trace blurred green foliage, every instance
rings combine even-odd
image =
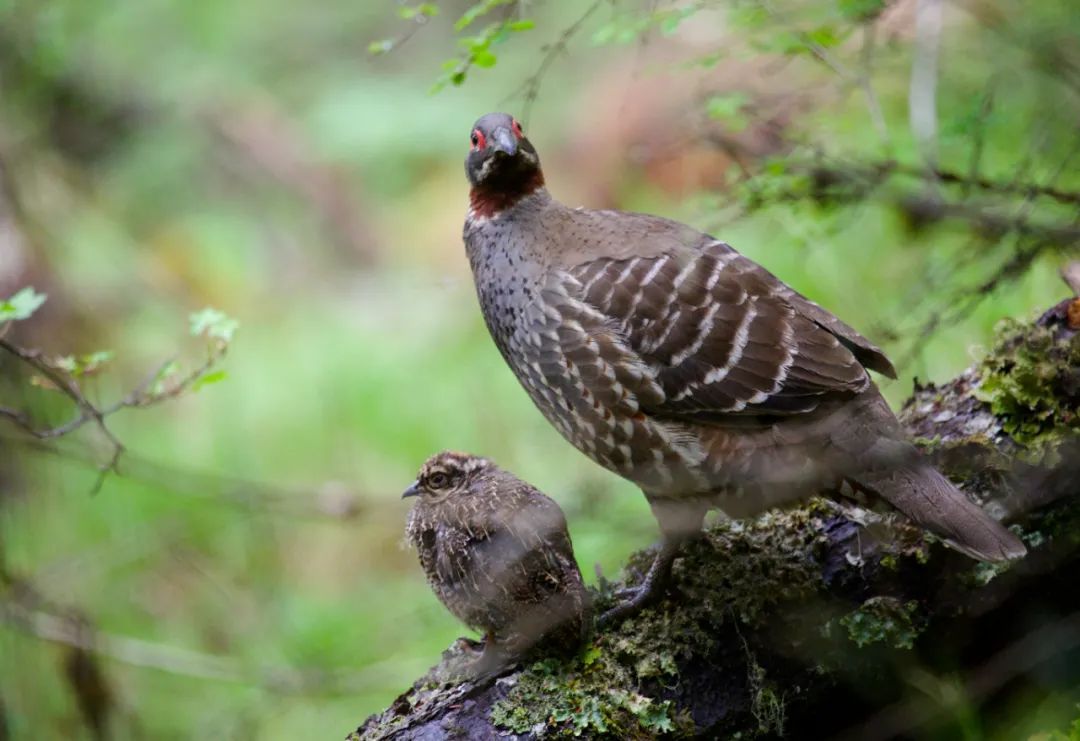
[[[134,660],[101,659],[116,700],[111,726],[118,737],[311,738],[342,736],[400,692],[463,630],[434,600],[401,536],[407,506],[398,497],[428,454],[449,447],[488,455],[555,497],[565,507],[582,571],[616,570],[629,552],[654,538],[654,524],[641,494],[576,454],[537,414],[502,362],[482,325],[459,239],[466,194],[461,162],[471,121],[489,109],[534,106],[529,126],[556,196],[600,206],[586,176],[599,172],[618,206],[669,215],[711,230],[886,346],[901,361],[902,379],[884,387],[894,404],[906,397],[913,376],[943,380],[974,360],[1000,317],[1026,315],[1066,295],[1056,275],[1062,252],[1052,243],[996,280],[1030,244],[1019,230],[989,233],[979,221],[911,209],[910,196],[928,187],[920,175],[821,181],[821,164],[924,162],[906,120],[912,19],[869,0],[828,3],[632,3],[592,4],[502,2],[389,3],[65,2],[0,2],[0,188],[10,203],[0,214],[20,232],[0,296],[32,283],[51,297],[7,338],[97,368],[99,347],[115,353],[87,389],[102,404],[120,397],[174,353],[180,318],[210,304],[241,322],[221,375],[206,376],[198,393],[152,409],[124,411],[111,424],[130,452],[97,495],[90,497],[101,442],[89,428],[65,443],[65,457],[37,455],[0,428],[0,565],[48,599],[41,611],[76,609],[103,635],[141,640],[143,659],[171,647],[224,661],[208,679],[181,656],[144,668]],[[1023,4],[1002,0],[947,12],[939,66],[937,164],[1005,184],[1080,188],[1074,159],[1078,115],[1075,40],[1080,22],[1067,2]],[[760,105],[793,91],[810,99],[784,110],[786,146],[725,170],[721,190],[672,190],[627,154],[609,167],[600,151],[668,143],[668,127],[619,131],[604,108],[661,106],[644,91],[652,75],[687,88],[683,130],[708,139],[710,125],[753,134]],[[67,649],[13,625],[0,627],[1,684],[3,718],[15,739],[87,736],[62,665]],[[1075,217],[1075,205],[1036,197],[988,191],[994,213],[1049,221]],[[3,357],[0,390],[52,421],[68,411],[44,389],[28,390]],[[0,305],[0,321],[28,317],[39,295],[30,291]],[[234,326],[222,315],[202,313],[192,327],[231,340]],[[1017,727],[1043,731],[1059,718],[1019,719]],[[979,187],[937,184],[962,200]],[[862,65],[874,28],[874,65]],[[879,105],[886,133],[874,125],[872,105]],[[777,69],[740,66],[764,57]]]

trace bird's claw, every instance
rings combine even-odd
[[[642,583],[638,586],[626,588],[616,591],[615,596],[622,601],[600,616],[597,622],[597,627],[604,628],[633,615],[661,598],[668,590],[672,583],[671,576],[672,565],[678,551],[678,543],[664,541]]]
[[[597,625],[601,628],[609,626],[633,615],[659,599],[665,593],[665,586],[661,584],[646,584],[635,587],[619,590],[615,596],[621,600],[617,605],[605,612],[598,618]]]

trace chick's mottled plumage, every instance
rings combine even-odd
[[[418,551],[420,563],[435,594],[454,616],[486,636],[485,655],[494,650],[508,656],[519,656],[542,640],[566,647],[578,644],[586,627],[589,614],[587,594],[575,559],[565,521],[559,506],[540,491],[484,458],[444,451],[428,460],[405,495],[418,497],[409,517],[405,534]]]

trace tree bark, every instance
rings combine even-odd
[[[975,563],[896,517],[815,501],[749,522],[719,522],[676,563],[677,592],[660,604],[592,638],[576,657],[537,659],[493,681],[475,683],[451,679],[465,658],[456,646],[384,712],[370,717],[350,738],[376,739],[597,738],[711,737],[868,738],[938,735],[1002,728],[1049,731],[1080,713],[1080,508],[1080,299],[1063,301],[1030,324],[1008,323],[988,357],[944,386],[917,386],[900,417],[934,463],[992,513],[1004,515],[1029,546],[1029,556],[1005,568]],[[596,597],[601,609],[613,590],[639,580],[650,555],[632,556],[620,584],[602,583]],[[1043,726],[1030,727],[1035,706]]]

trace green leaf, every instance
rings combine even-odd
[[[820,26],[807,32],[807,38],[812,42],[823,48],[831,48],[837,46],[842,40],[842,35],[838,33],[836,29],[830,26]]]
[[[767,25],[771,19],[769,11],[760,4],[736,4],[729,16],[734,25],[753,30],[760,29]]]
[[[474,53],[472,61],[477,66],[483,68],[489,68],[495,66],[497,58],[494,54],[487,50],[481,50]]]
[[[77,377],[91,375],[101,369],[101,367],[113,359],[114,353],[110,351],[98,351],[93,353],[77,356],[68,355],[57,358],[51,363],[55,368]]]
[[[423,3],[417,6],[403,6],[399,8],[398,13],[399,17],[406,20],[412,20],[418,17],[425,18],[433,17],[438,14],[439,10],[438,6],[432,3]]]
[[[587,667],[590,666],[600,659],[602,655],[601,649],[594,644],[588,647],[583,654],[582,659],[582,664]]]
[[[173,378],[179,373],[180,367],[176,361],[169,361],[158,371],[149,389],[151,394],[155,396],[161,395],[167,391]]]
[[[594,33],[591,38],[593,45],[616,44],[628,44],[636,42],[641,36],[651,28],[653,19],[649,17],[640,17],[630,14],[623,14],[617,16]]]
[[[608,22],[599,28],[592,34],[591,39],[592,44],[599,46],[611,43],[614,39],[617,29],[615,22]]]
[[[197,391],[206,386],[221,382],[227,378],[226,370],[217,370],[199,376],[191,385],[192,392]]]
[[[382,40],[373,41],[369,44],[367,49],[369,54],[375,56],[386,53],[392,50],[396,43],[394,39],[380,39]]]
[[[468,50],[474,54],[485,51],[490,47],[492,39],[488,33],[484,33],[479,35],[464,38],[459,40],[459,45]]]
[[[737,91],[730,93],[713,96],[706,102],[706,113],[712,119],[722,121],[726,127],[733,131],[740,131],[746,127],[749,121],[744,111],[750,99],[745,93]]]
[[[790,30],[780,30],[767,38],[756,41],[752,44],[761,51],[791,56],[803,54],[809,54],[811,50],[808,46],[808,38],[803,34]]]
[[[721,61],[727,57],[727,53],[723,51],[712,52],[687,62],[684,67],[689,69],[698,68],[710,69],[714,67]]]
[[[192,336],[204,336],[226,342],[230,342],[239,324],[238,322],[219,310],[208,307],[198,312],[192,313],[189,318]]]
[[[533,29],[535,26],[535,22],[530,19],[523,19],[521,20],[508,22],[507,27],[511,32],[521,32]]]
[[[878,15],[885,9],[886,5],[885,0],[837,0],[837,7],[841,15],[846,19],[864,22],[874,19]]]
[[[766,161],[763,168],[764,174],[780,176],[785,174],[787,170],[787,164],[785,161],[778,159],[771,159]]]
[[[22,289],[6,300],[0,302],[0,322],[25,320],[34,314],[46,300],[47,296],[36,292],[33,288],[28,286]]]
[[[466,28],[478,18],[486,14],[497,7],[510,4],[517,0],[482,0],[469,8],[464,12],[454,24],[455,31],[461,31]]]
[[[654,20],[658,21],[658,25],[660,32],[664,35],[672,35],[683,21],[697,12],[700,7],[691,7],[672,10],[662,11],[655,16]]]

